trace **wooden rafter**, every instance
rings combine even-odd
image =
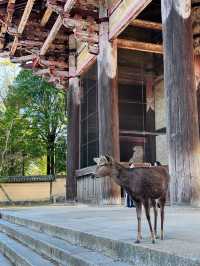
[[[49,47],[55,38],[63,23],[63,18],[59,15],[56,21],[49,34],[42,47],[40,51],[40,55],[45,55]],[[64,12],[69,12],[73,6],[76,2],[76,0],[67,0],[64,7]]]
[[[40,24],[42,24],[40,25],[44,27],[47,23],[49,20],[49,19],[51,16],[53,12],[53,10],[49,7],[48,6],[43,16]]]
[[[137,17],[152,0],[123,0],[119,5],[114,11],[109,18],[109,38],[110,40],[116,38],[126,27],[133,19]]]
[[[123,39],[117,39],[117,44],[118,48],[126,49],[130,50],[134,50],[153,53],[163,54],[163,46],[158,44],[149,43],[136,41],[129,40]]]
[[[53,66],[62,69],[68,69],[68,64],[66,62],[62,61],[58,61],[45,59],[41,58],[38,55],[34,54],[30,54],[32,55],[28,55],[19,57],[15,57],[11,58],[11,62],[15,63],[19,63],[20,64],[26,63],[30,61],[37,60],[38,64],[38,65],[43,66],[49,67]]]
[[[132,26],[140,28],[149,29],[153,30],[162,31],[162,24],[160,23],[149,21],[137,19],[135,19],[131,21],[130,24]]]
[[[35,0],[28,0],[28,2],[27,3],[23,14],[19,25],[18,28],[18,33],[19,35],[23,33],[24,29],[29,17],[34,4]],[[18,45],[18,38],[19,37],[15,36],[13,44],[11,48],[11,50],[10,54],[13,55],[14,55]]]

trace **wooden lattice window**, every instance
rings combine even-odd
[[[81,78],[81,88],[82,92],[81,101],[81,116],[80,114],[81,134],[80,157],[81,161],[80,164],[81,168],[89,166],[94,164],[93,158],[98,156],[99,150],[99,143],[98,120],[98,92],[96,76],[97,76],[97,68],[96,64]]]

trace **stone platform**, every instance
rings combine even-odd
[[[0,231],[6,233],[6,229],[2,229],[9,225],[5,223],[10,223],[21,226],[25,226],[31,230],[35,230],[63,240],[76,246],[79,246],[88,250],[92,250],[101,254],[114,260],[99,264],[92,263],[87,265],[117,265],[120,263],[126,263],[123,265],[131,265],[144,266],[149,265],[154,266],[163,265],[174,266],[178,265],[182,266],[186,266],[200,265],[200,209],[185,207],[166,207],[165,232],[165,241],[157,240],[156,244],[152,244],[149,237],[149,229],[143,213],[143,240],[141,244],[135,244],[134,242],[136,235],[137,224],[136,217],[135,208],[130,209],[122,207],[90,207],[83,205],[74,206],[54,205],[52,206],[16,208],[1,209],[2,217],[2,226],[0,222]],[[65,264],[68,265],[85,265],[87,264],[76,264]]]

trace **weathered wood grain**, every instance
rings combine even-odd
[[[108,22],[103,22],[100,24],[99,45],[100,49],[99,54],[97,58],[98,68],[98,104],[99,126],[99,155],[109,154],[119,159],[119,125],[118,110],[117,81],[117,48],[116,43],[110,43],[108,33]],[[113,182],[110,178],[103,178],[102,183],[102,200],[105,204],[113,202],[119,203],[121,199],[121,191],[120,187]],[[104,15],[105,11],[102,6],[102,8],[100,11],[100,17]]]
[[[163,53],[163,49],[162,45],[158,44],[143,42],[129,40],[123,39],[118,38],[120,39],[117,39],[117,44],[118,48],[126,49],[130,50],[134,50],[146,52],[162,54]]]
[[[109,21],[109,38],[110,40],[116,38],[131,21],[139,15],[139,14],[152,0],[125,0],[121,2],[110,16]]]
[[[167,126],[169,153],[169,169],[172,178],[171,183],[171,198],[173,202],[182,203],[189,203],[191,202],[195,205],[200,205],[200,160],[199,162],[200,148],[198,126],[198,119],[196,95],[195,87],[194,72],[193,47],[192,36],[191,13],[191,1],[185,0],[176,0],[168,1],[162,0],[162,13],[163,29],[164,51],[164,82],[166,93],[167,119]]]
[[[67,102],[68,100],[67,109],[68,118],[67,131],[67,168],[66,191],[66,198],[69,200],[75,200],[77,192],[76,189],[76,183],[75,170],[79,168],[79,115],[80,101],[79,96],[80,98],[79,87],[79,79],[75,76],[76,68],[75,53],[71,52],[69,55],[69,76],[70,74],[69,83],[69,88],[67,94]],[[70,34],[69,39],[69,47],[72,52],[76,47],[74,36]]]

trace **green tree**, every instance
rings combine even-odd
[[[6,99],[5,104],[5,110],[0,118],[0,146],[1,144],[0,153],[0,169],[1,175],[14,175],[19,174],[24,175],[26,167],[26,163],[30,160],[36,158],[44,153],[44,149],[43,144],[37,136],[37,132],[30,127],[30,122],[27,118],[20,114],[20,103],[14,100],[12,96],[12,88],[11,88]]]
[[[66,131],[65,102],[64,93],[59,91],[53,86],[49,84],[43,79],[33,76],[32,71],[23,70],[17,77],[14,83],[10,89],[6,101],[6,112],[4,115],[4,119],[1,119],[0,129],[5,131],[3,142],[6,143],[6,137],[7,139],[6,152],[2,156],[5,162],[5,155],[14,154],[22,157],[18,160],[24,161],[24,164],[34,158],[40,158],[44,161],[44,154],[46,152],[47,174],[55,174],[55,156],[57,159],[56,151],[58,150],[57,145],[60,146],[60,139],[65,138]],[[17,156],[16,155],[14,158],[15,164],[17,160]],[[58,170],[60,171],[62,167],[58,166]],[[35,162],[35,166],[40,164]],[[9,167],[10,171],[14,167]]]

